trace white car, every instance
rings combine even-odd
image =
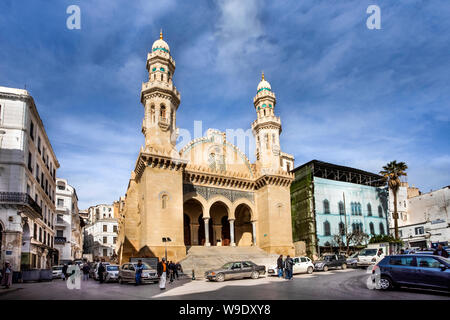
[[[52,277],[53,279],[62,278],[62,270],[63,266],[61,265],[57,266],[53,266],[52,269]]]
[[[119,265],[106,265],[105,280],[106,282],[117,281],[118,281],[119,271]]]
[[[314,264],[313,264],[311,259],[307,257],[301,256],[299,257],[294,257],[292,258],[294,262],[293,269],[293,274],[306,273],[310,274],[313,273],[314,269]],[[278,269],[276,265],[268,269],[268,274],[271,275],[278,275]]]
[[[385,255],[384,252],[379,256],[377,255],[379,248],[366,248],[359,252],[356,263],[357,267],[367,267],[373,265],[374,265],[384,258]]]

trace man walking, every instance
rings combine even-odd
[[[10,287],[12,284],[12,279],[13,271],[9,262],[7,261],[6,260],[2,273],[2,284],[5,288],[6,289],[10,288]]]
[[[85,262],[82,268],[83,276],[83,281],[88,281],[89,277],[90,266],[89,265],[87,262]]]
[[[67,276],[67,271],[68,267],[67,264],[64,264],[63,269],[62,267],[62,271],[61,278],[64,280],[66,280]]]
[[[178,272],[181,268],[181,264],[180,266],[179,262],[177,262],[174,267],[174,274],[177,280],[179,279],[179,272]]]
[[[158,262],[157,269],[157,273],[160,278],[160,282],[159,284],[160,290],[164,290],[167,288],[165,288],[167,273],[167,265],[165,259],[163,257],[161,262]]]
[[[170,261],[168,266],[169,271],[169,275],[170,283],[172,283],[174,279],[174,275],[175,263],[174,265],[173,261]]]
[[[441,256],[445,258],[448,258],[449,256],[448,252],[444,249],[443,248],[442,244],[439,244],[437,249],[433,252],[433,255],[436,255]]]
[[[278,278],[282,278],[283,276],[283,255],[280,255],[278,259],[277,260],[277,266],[278,274]]]
[[[286,279],[288,280],[292,280],[293,272],[293,265],[294,263],[291,257],[288,255],[284,263],[285,264],[284,268],[285,266]]]
[[[135,281],[135,286],[140,285],[141,283],[142,272],[144,268],[144,265],[142,264],[142,260],[138,260],[138,262],[136,266]]]
[[[104,281],[104,273],[106,270],[106,269],[103,263],[104,261],[104,260],[103,258],[98,267],[98,276],[100,283],[103,283]]]

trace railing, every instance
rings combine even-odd
[[[30,207],[37,213],[42,216],[42,210],[40,206],[26,193],[12,192],[0,192],[0,203],[9,203],[26,205]]]
[[[66,242],[66,237],[55,237],[54,240],[54,244],[65,244]]]

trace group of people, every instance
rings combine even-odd
[[[176,277],[177,281],[179,278],[179,272],[182,273],[182,268],[180,263],[175,263],[172,261],[166,262],[166,258],[162,258],[162,260],[158,262],[157,267],[157,273],[160,278],[159,286],[161,290],[165,290],[165,288],[166,282],[168,277],[170,282],[171,284]]]
[[[277,261],[278,278],[283,278],[283,274],[284,272],[285,279],[288,280],[293,280],[293,270],[294,262],[292,258],[288,254],[285,260],[283,260],[283,255],[280,255]]]

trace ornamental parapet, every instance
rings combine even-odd
[[[151,98],[154,94],[163,97],[165,96],[170,99],[173,99],[173,103],[178,106],[180,102],[181,96],[179,92],[176,88],[173,82],[168,82],[156,80],[146,82],[142,83],[141,94],[141,102],[143,102],[144,98]]]
[[[292,182],[293,182],[294,178],[294,173],[287,172],[282,169],[275,170],[273,169],[266,169],[264,168],[260,170],[259,175],[256,179],[255,184],[255,188],[258,189],[266,185],[275,185],[285,187],[289,187]]]
[[[171,153],[161,149],[157,149],[149,146],[147,146],[145,150],[142,147],[137,160],[134,171],[135,175],[135,179],[139,180],[146,167],[158,168],[178,171],[183,170],[187,163],[186,161],[178,158],[174,158]]]
[[[267,115],[269,116],[264,116],[257,119],[253,121],[251,127],[252,127],[252,131],[256,131],[257,132],[262,128],[268,128],[279,129],[281,134],[281,122],[280,117],[272,115]]]
[[[251,178],[250,174],[238,172],[231,171],[215,170],[205,166],[195,165],[187,165],[184,171],[184,182],[187,183],[203,185],[208,186],[212,186],[234,188],[246,190],[253,190],[255,186],[254,179]]]

